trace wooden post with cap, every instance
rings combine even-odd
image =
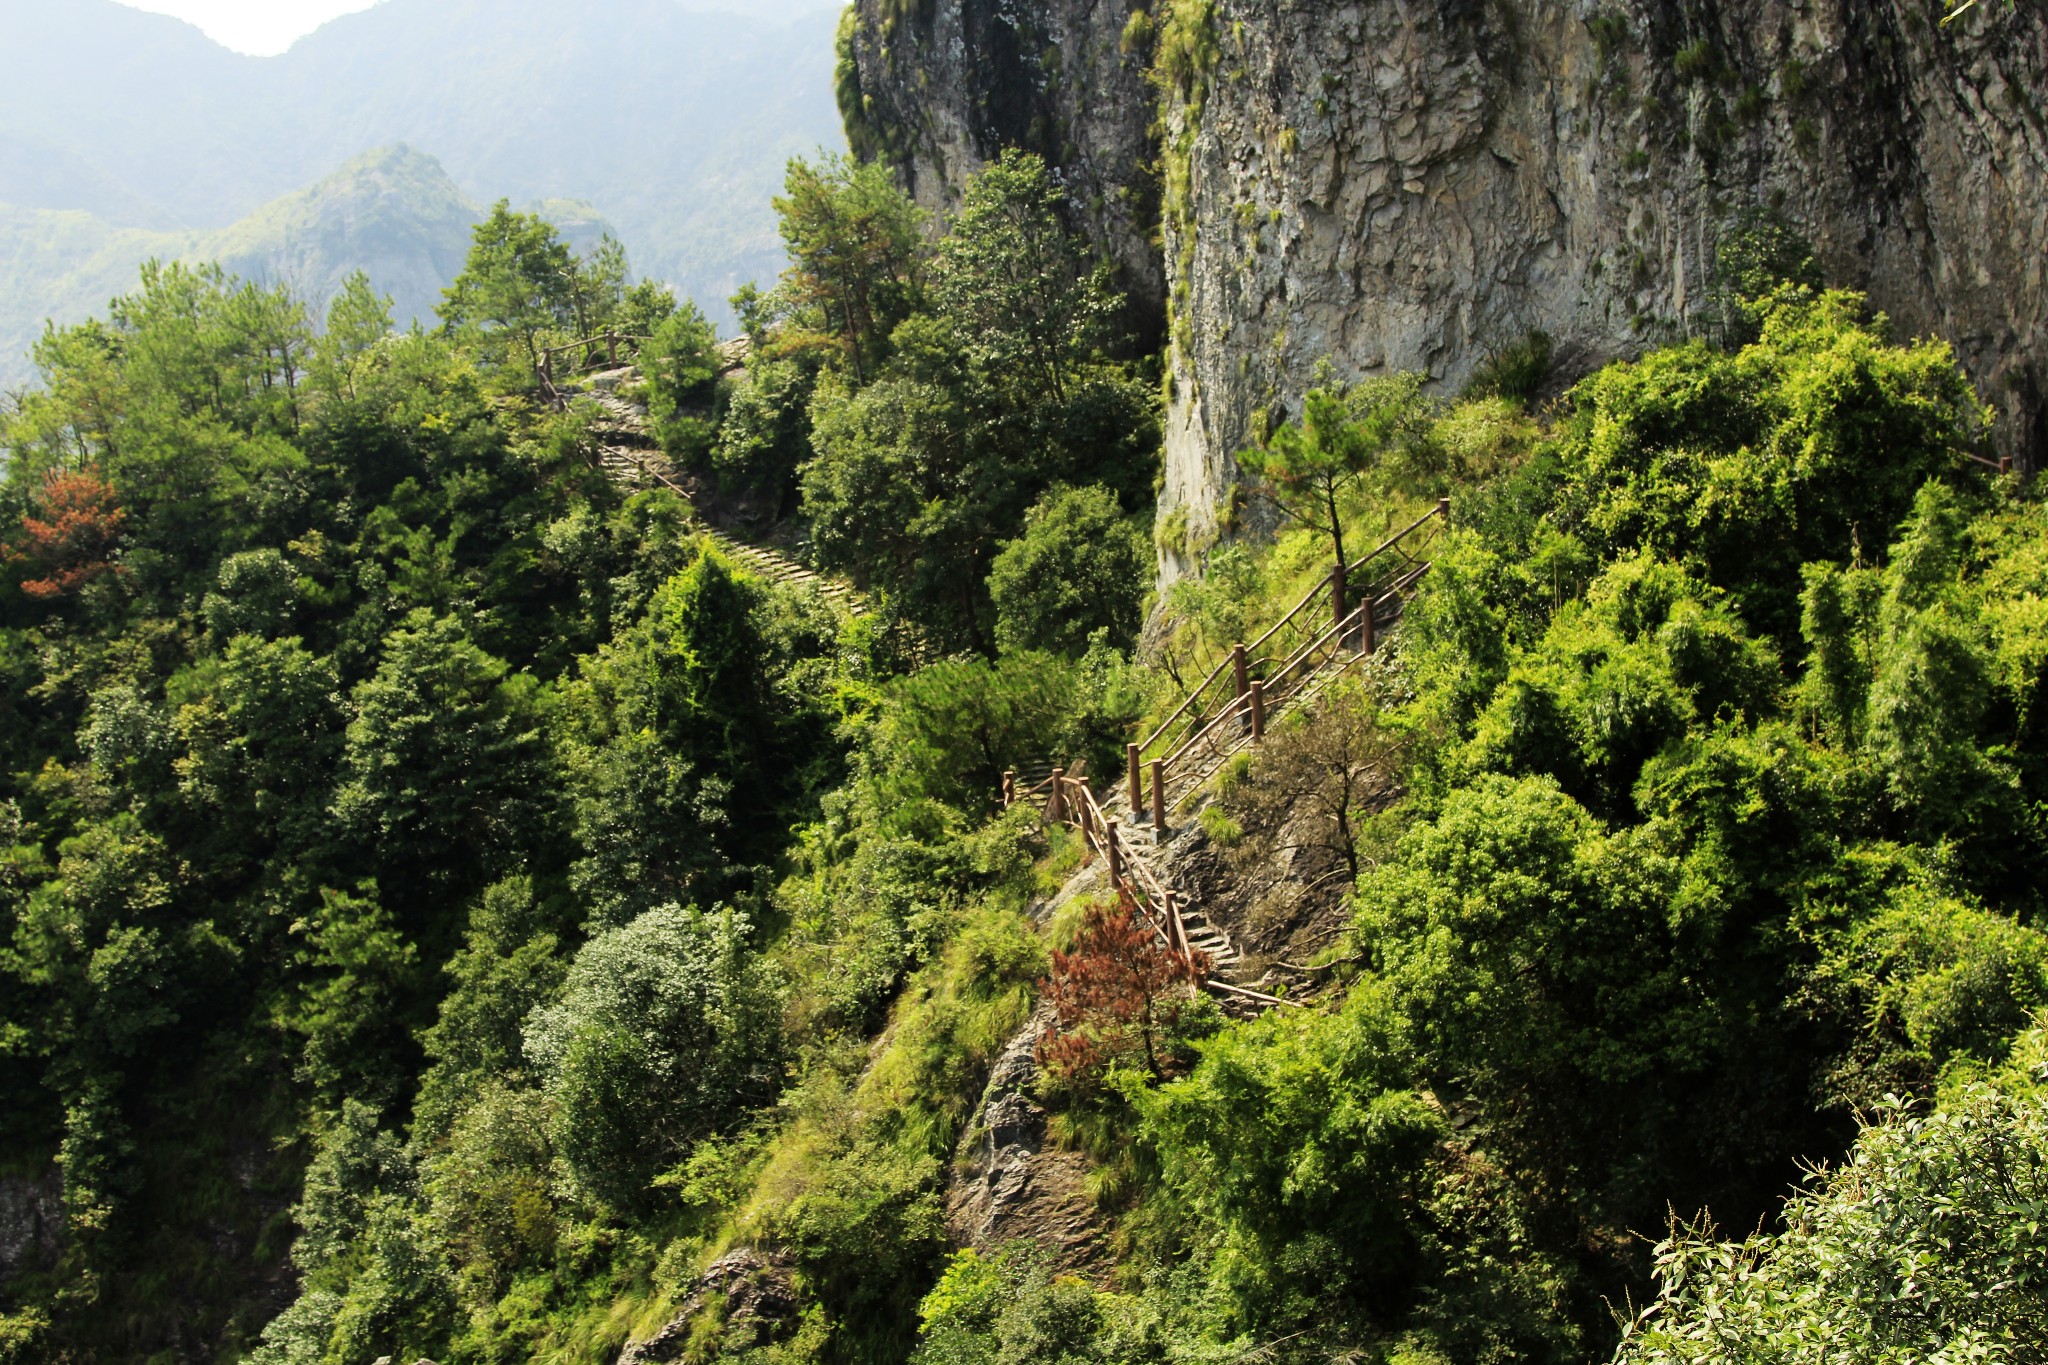
[[[1251,684],[1249,695],[1249,703],[1252,737],[1255,742],[1262,741],[1265,728],[1265,700],[1264,681],[1255,679]]]
[[[1163,839],[1167,833],[1166,816],[1166,798],[1164,764],[1163,760],[1153,760],[1150,765],[1151,793],[1151,808],[1155,839]]]
[[[1104,842],[1112,887],[1121,887],[1123,863],[1118,833],[1119,826],[1116,820],[1107,820]]]
[[[1016,770],[1006,770],[1003,775],[1002,784],[1002,803],[1005,810],[1009,809],[1016,803]]]
[[[1133,823],[1139,819],[1143,805],[1143,782],[1139,743],[1126,743],[1129,809]]]
[[[1051,785],[1051,793],[1048,810],[1048,816],[1051,823],[1060,824],[1066,823],[1065,794],[1066,770],[1062,767],[1057,767],[1052,770]]]

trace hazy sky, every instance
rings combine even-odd
[[[133,8],[171,15],[193,24],[227,47],[257,55],[272,55],[284,51],[292,42],[340,15],[369,8],[376,0],[121,0]]]

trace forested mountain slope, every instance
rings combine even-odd
[[[507,204],[482,218],[434,328],[404,331],[360,274],[315,322],[291,287],[183,265],[150,267],[96,319],[51,331],[0,432],[0,1363],[990,1365],[2031,1362],[2048,1356],[2048,881],[2048,515],[2032,472],[1999,462],[1994,412],[1946,342],[1909,335],[1828,277],[1790,224],[1758,220],[1728,237],[1723,327],[1562,379],[1536,343],[1495,355],[1462,386],[1319,366],[1232,459],[1231,538],[1206,547],[1202,574],[1155,587],[1154,546],[1177,533],[1160,456],[1177,389],[1088,232],[1108,208],[1040,157],[1009,146],[958,182],[955,208],[930,217],[884,161],[796,160],[772,203],[789,270],[736,300],[746,345],[721,347],[702,312]],[[1031,780],[1054,767],[1105,795],[1189,696],[1246,742],[1175,803],[1171,876],[1202,877],[1202,914],[1271,995],[1239,1019],[1199,987],[1220,964],[1153,930]],[[1258,720],[1281,618],[1305,601],[1343,673],[1308,704]],[[715,510],[855,585],[868,611],[746,573],[699,526]],[[1434,535],[1381,633],[1356,631],[1355,554],[1425,521]],[[630,403],[678,479],[643,491],[604,456]]]
[[[454,280],[466,256],[472,230],[488,211],[464,196],[435,160],[406,148],[394,146],[358,157],[310,188],[281,198],[229,227],[215,231],[165,231],[113,227],[82,213],[0,207],[0,240],[8,245],[0,264],[0,332],[11,350],[0,355],[0,384],[19,384],[34,375],[29,349],[47,321],[88,317],[126,289],[146,259],[220,262],[244,278],[285,284],[317,306],[337,296],[350,275],[362,270],[392,298],[394,317],[402,327],[415,319],[431,324],[443,290]],[[580,249],[588,250],[613,227],[587,206],[556,203],[546,209]]]

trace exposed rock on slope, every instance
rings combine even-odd
[[[1039,1242],[1063,1271],[1096,1268],[1104,1250],[1102,1224],[1084,1183],[1090,1164],[1084,1153],[1056,1148],[1047,1140],[1047,1115],[1034,1096],[1038,1080],[1037,1047],[1051,1023],[1050,1011],[1041,1010],[1012,1040],[994,1064],[981,1105],[960,1144],[947,1201],[947,1230],[959,1245],[988,1250],[1019,1238]]]
[[[926,208],[940,213],[954,204],[968,177],[1008,146],[1022,146],[1043,155],[1068,185],[1077,223],[1121,267],[1123,287],[1134,297],[1136,330],[1157,334],[1164,296],[1164,272],[1157,244],[1158,197],[1151,173],[1154,105],[1145,47],[1123,41],[1136,0],[857,0],[857,22],[842,33],[840,97],[850,142],[863,156],[886,156],[898,165],[914,198]]]
[[[925,200],[941,200],[1004,141],[1027,144],[1062,166],[1088,203],[1148,203],[1143,147],[1156,114],[1163,135],[1164,253],[1176,351],[1162,538],[1168,572],[1184,571],[1230,523],[1231,453],[1297,400],[1317,360],[1329,355],[1343,375],[1422,369],[1447,388],[1462,384],[1486,358],[1540,328],[1572,370],[1722,325],[1712,274],[1720,244],[1760,211],[1776,215],[1808,236],[1829,279],[1866,290],[1902,333],[1946,337],[1998,412],[2001,447],[2035,464],[2048,452],[2048,124],[2048,11],[1987,5],[1943,31],[1925,0],[1720,0],[1543,4],[1528,0],[1338,3],[1322,0],[1174,0],[1146,44],[1168,43],[1162,110],[1147,104],[1133,56],[1108,57],[1107,34],[1128,24],[1126,0],[1047,0],[1027,17],[1005,0],[860,0],[859,98]],[[1128,260],[1150,225],[1096,212],[1086,223],[1106,248]]]

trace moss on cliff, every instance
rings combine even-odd
[[[835,94],[850,149],[857,158],[865,163],[884,158],[900,162],[908,156],[910,133],[908,126],[892,116],[866,92],[861,77],[858,56],[861,22],[858,7],[849,3],[841,18],[836,41]],[[893,1],[884,8],[890,27],[904,6]]]

